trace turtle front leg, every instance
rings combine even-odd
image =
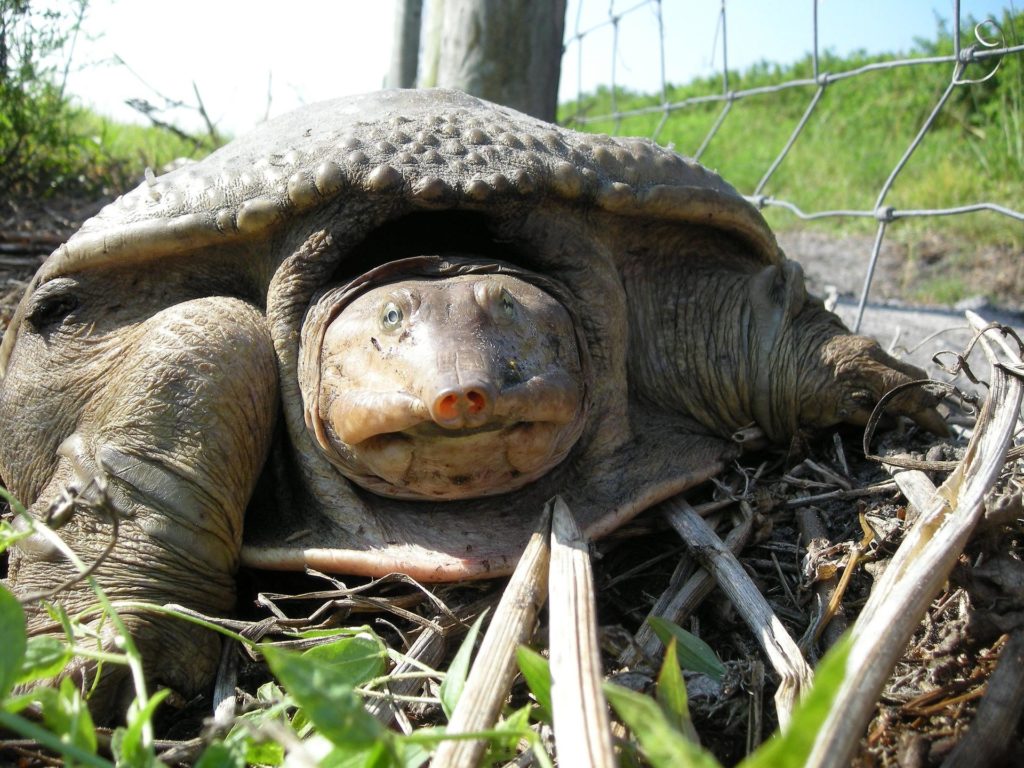
[[[160,312],[127,331],[128,343],[116,356],[101,356],[109,367],[84,406],[73,433],[61,442],[53,474],[32,504],[30,514],[41,518],[70,487],[77,493],[71,517],[59,533],[87,564],[102,556],[111,536],[110,515],[118,517],[117,541],[94,574],[111,601],[178,603],[205,613],[225,614],[234,608],[234,573],[238,564],[244,512],[268,450],[277,400],[277,378],[271,341],[260,311],[240,300],[218,297],[187,301]],[[191,695],[208,682],[217,667],[219,640],[216,635],[186,622],[127,607],[119,612],[143,657],[148,679]],[[42,593],[76,575],[72,564],[35,535],[12,552],[9,581],[19,596]],[[121,713],[134,694],[125,667],[104,666],[89,705],[103,720]],[[82,580],[52,598],[71,614],[95,609],[95,596]],[[30,633],[40,634],[60,631],[39,604],[27,606]],[[78,659],[65,671],[89,690],[96,676],[96,665]],[[101,625],[94,614],[86,622],[98,632],[101,646],[113,644],[115,632],[109,621]]]
[[[757,272],[693,267],[684,259],[665,259],[659,268],[625,273],[624,278],[631,312],[630,383],[641,398],[696,419],[714,433],[726,436],[742,427],[756,423],[773,442],[784,443],[802,431],[812,431],[844,422],[863,425],[879,399],[897,385],[926,377],[924,371],[890,357],[870,338],[851,334],[841,321],[806,293],[802,270],[794,261],[767,267]],[[935,408],[938,398],[919,388],[912,388],[894,398],[889,412],[907,416],[928,430],[945,435],[945,424]]]
[[[751,322],[758,327],[749,334],[763,341],[749,350],[752,368],[758,372],[752,394],[758,422],[769,434],[786,438],[800,431],[813,431],[844,423],[864,426],[878,401],[896,387],[927,378],[925,371],[886,354],[876,340],[851,333],[835,314],[826,310],[821,301],[807,296],[803,272],[798,263],[787,261],[781,266],[767,267],[746,281]],[[939,398],[921,387],[909,388],[893,398],[887,412],[910,418],[920,426],[939,435],[948,434],[945,422],[935,409]]]
[[[792,363],[779,361],[776,367],[781,368],[783,379],[788,375],[794,381],[798,399],[794,406],[800,428],[824,428],[841,422],[864,426],[879,400],[897,386],[928,378],[925,372],[886,353],[874,339],[849,333],[843,326],[835,335],[815,333],[838,322],[834,316],[817,303],[806,307],[794,322]],[[915,387],[896,394],[886,412],[908,417],[926,430],[941,436],[949,434],[944,420],[935,408],[939,398],[923,388]],[[808,361],[801,366],[800,359]]]

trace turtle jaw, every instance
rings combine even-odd
[[[370,490],[389,497],[440,500],[455,500],[500,494],[518,489],[542,476],[562,462],[583,431],[581,386],[560,370],[551,370],[502,392],[490,385],[464,388],[468,391],[487,391],[486,408],[465,418],[454,416],[438,405],[448,394],[448,390],[424,399],[402,392],[378,393],[347,392],[338,394],[330,405],[326,435],[336,452],[349,458],[351,467],[338,466],[347,477]]]
[[[512,423],[492,422],[480,427],[453,429],[441,427],[432,422],[425,422],[404,431],[377,434],[348,449],[353,458],[372,477],[368,478],[362,473],[349,474],[350,479],[377,493],[398,498],[448,501],[495,495],[516,490],[546,474],[563,460],[576,440],[574,424],[545,421],[517,421]]]
[[[554,363],[538,374],[502,390],[495,375],[477,375],[463,385],[427,380],[418,395],[397,391],[380,393],[329,388],[325,393],[329,400],[326,439],[336,444],[327,447],[350,459],[338,467],[349,479],[376,493],[396,498],[448,501],[495,495],[513,491],[540,478],[563,461],[583,431],[583,391],[579,378]]]

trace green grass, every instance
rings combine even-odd
[[[217,147],[207,137],[199,137],[193,142],[165,128],[120,123],[86,110],[76,110],[75,120],[76,132],[91,144],[90,166],[83,170],[83,176],[118,191],[133,187],[141,179],[146,168],[153,168],[158,174],[161,168],[179,158],[200,159]]]
[[[764,188],[763,193],[793,203],[805,211],[848,209],[872,210],[884,183],[950,82],[951,66],[940,64],[871,72],[830,84],[792,150]],[[985,201],[1019,209],[1024,183],[1024,55],[1006,56],[994,77],[983,83],[958,86],[923,141],[897,179],[883,204],[901,209],[945,208]],[[739,99],[700,159],[747,195],[751,193],[786,143],[816,91],[815,85]],[[691,106],[673,112],[657,139],[684,154],[694,155],[721,110],[721,104]],[[1003,215],[984,213],[946,220],[958,236],[1022,246],[1024,227]],[[730,88],[738,91],[812,76],[810,57],[786,66],[763,64],[730,75]],[[573,125],[573,115],[598,116],[611,113],[611,93],[605,88],[561,108],[561,121]],[[718,76],[669,88],[670,102],[722,92]],[[845,58],[824,55],[820,71],[838,73],[893,57],[856,55]],[[624,118],[616,131],[621,135],[654,135],[661,113]],[[616,93],[619,111],[658,104],[659,97],[620,91]],[[1007,45],[1021,42],[1024,31],[1024,14],[1008,15],[1001,21]],[[920,42],[908,55],[917,56],[951,53],[952,41],[946,34],[934,42]],[[875,229],[875,220],[829,219],[836,228],[866,232]],[[769,208],[767,214],[773,226],[791,226],[797,219],[789,212]],[[612,133],[617,126],[610,120],[579,124],[583,130]],[[935,219],[901,222],[901,228],[934,227]],[[978,65],[971,65],[965,77],[978,79],[987,72]]]
[[[15,159],[0,172],[0,179],[11,194],[37,198],[58,195],[102,196],[114,194],[135,186],[149,167],[158,173],[165,165],[179,158],[199,159],[216,147],[207,140],[190,141],[164,128],[120,123],[65,102],[53,108],[52,112],[39,118],[47,124],[37,132],[20,131],[17,148],[9,143],[7,148],[15,150]],[[0,141],[5,137],[0,124]]]
[[[71,56],[70,42],[77,36],[87,0],[44,7],[20,0],[0,0],[0,188],[10,200],[40,198],[55,194],[104,195],[134,185],[148,166],[157,169],[175,158],[201,156],[213,147],[204,137],[192,142],[170,130],[120,125],[81,108],[65,93],[63,79],[70,61],[61,62],[61,56]]]

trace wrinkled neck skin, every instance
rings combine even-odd
[[[728,268],[712,269],[693,266],[696,258],[663,257],[661,266],[624,273],[631,315],[630,384],[639,397],[664,408],[690,415],[717,435],[728,436],[749,425],[759,426],[771,441],[786,442],[804,426],[831,421],[831,415],[817,413],[823,406],[820,392],[829,384],[830,372],[821,360],[831,338],[848,332],[839,320],[806,294],[802,269],[793,261],[748,272]]]

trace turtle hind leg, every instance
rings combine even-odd
[[[86,565],[103,557],[94,577],[112,601],[175,603],[206,613],[225,614],[234,606],[234,573],[238,563],[244,511],[268,450],[277,405],[277,376],[272,344],[260,311],[237,299],[215,297],[183,301],[126,330],[126,341],[116,362],[83,409],[74,432],[61,444],[55,472],[29,511],[40,518],[61,498],[69,518],[59,532]],[[135,607],[118,611],[142,654],[148,677],[190,695],[209,681],[217,665],[219,640],[215,634],[178,619],[159,616]],[[34,536],[12,551],[9,581],[19,596],[42,593],[76,576],[72,563]],[[106,664],[89,705],[102,720],[117,716],[131,697],[126,668]],[[78,581],[52,598],[71,614],[94,610],[96,598],[84,581]],[[30,633],[60,631],[38,605],[28,607]],[[66,671],[88,690],[96,676],[95,664],[76,660]],[[115,646],[114,631],[109,620],[100,626],[93,613],[87,623],[97,629],[103,645]],[[107,553],[114,516],[117,521],[117,540]]]

